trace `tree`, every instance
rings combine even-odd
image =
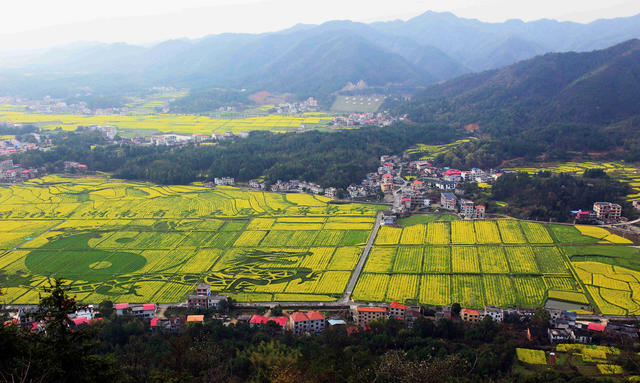
[[[105,300],[100,303],[98,307],[99,311],[103,316],[104,317],[109,317],[113,314],[114,310],[114,306],[112,301],[108,300]]]
[[[454,303],[451,307],[451,311],[452,317],[459,317],[460,315],[461,309],[461,305],[458,303]]]
[[[531,319],[531,325],[535,327],[542,328],[546,329],[549,328],[549,323],[551,319],[550,313],[545,309],[543,308],[537,308],[534,314]]]

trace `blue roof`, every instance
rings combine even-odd
[[[330,319],[329,318],[328,323],[333,326],[336,325],[344,325],[347,323],[343,320],[339,319]]]
[[[447,193],[443,193],[441,194],[445,197],[443,198],[452,199],[457,199],[457,198],[454,194],[450,192],[445,192]]]

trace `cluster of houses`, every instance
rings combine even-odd
[[[483,205],[476,205],[473,201],[466,199],[458,199],[454,193],[448,192],[442,192],[440,199],[440,208],[443,209],[458,212],[467,219],[484,219],[486,215],[486,207]]]
[[[610,319],[588,315],[581,318],[576,312],[558,309],[547,309],[550,319],[546,335],[550,343],[580,343],[587,344],[591,343],[597,334],[620,337],[628,337],[635,341],[639,339],[637,327],[631,324],[613,323]],[[535,309],[515,308],[503,308],[488,306],[483,309],[476,309],[462,308],[460,312],[460,320],[470,323],[480,322],[486,317],[490,317],[494,322],[501,323],[508,316],[521,319],[530,318],[535,314]],[[452,313],[450,305],[438,309],[435,313],[435,319],[452,319]],[[532,339],[531,331],[527,330],[527,335],[530,340]]]
[[[596,223],[600,224],[617,223],[622,220],[622,206],[618,204],[610,202],[594,202],[592,211],[582,211],[584,210],[571,211],[575,223]],[[640,206],[634,200],[634,207]]]
[[[372,113],[351,113],[347,116],[335,118],[331,121],[330,125],[341,127],[368,126],[389,126],[398,121],[404,119],[401,117],[395,117],[385,111],[384,112]]]
[[[319,108],[318,101],[312,97],[310,97],[304,101],[300,102],[286,103],[282,103],[278,104],[275,108],[276,113],[289,115],[294,114],[298,114],[310,112],[318,112]]]
[[[247,132],[241,132],[237,134],[230,132],[226,132],[224,133],[212,133],[211,135],[195,134],[190,135],[168,134],[156,135],[149,137],[148,141],[134,140],[133,144],[145,145],[168,146],[178,146],[190,143],[196,143],[196,144],[214,141],[221,141],[230,140],[238,138],[247,138],[250,134]]]
[[[309,192],[318,195],[324,195],[330,198],[335,198],[337,195],[337,189],[333,187],[328,188],[324,188],[318,184],[310,182],[297,180],[292,180],[286,181],[278,180],[269,187],[272,192],[296,192],[305,193]],[[266,189],[266,184],[256,179],[254,179],[249,181],[249,187],[262,190]]]
[[[0,136],[0,156],[7,156],[23,152],[30,150],[48,150],[48,145],[40,146],[41,142],[41,138],[39,134],[35,133],[29,134],[34,137],[34,142],[22,141],[13,135]],[[16,126],[16,124],[6,124],[9,125]]]
[[[290,331],[296,335],[319,334],[327,328],[335,326],[346,325],[346,322],[340,318],[326,318],[323,314],[318,311],[313,311],[303,312],[297,311],[290,314],[272,317],[265,317],[261,315],[240,315],[237,319],[238,323],[246,323],[253,327],[263,326],[271,322],[279,327],[281,331]]]
[[[352,306],[351,309],[355,325],[362,328],[368,327],[371,322],[376,320],[393,318],[405,322],[407,327],[411,328],[416,319],[421,316],[421,308],[418,306],[409,306],[393,301],[389,305],[367,306]]]
[[[430,206],[438,201],[436,192],[450,192],[456,194],[462,193],[460,186],[465,183],[491,184],[501,176],[502,172],[498,169],[491,169],[487,171],[476,168],[467,171],[463,170],[436,167],[427,161],[406,161],[404,157],[384,155],[380,159],[380,165],[376,172],[368,173],[365,179],[358,185],[350,185],[347,189],[348,196],[353,199],[370,197],[382,193],[386,195],[401,193],[400,205],[395,207],[396,212],[402,215],[412,209]],[[449,210],[460,210],[466,216],[470,218],[483,214],[481,210],[471,212],[468,201],[460,201],[456,198],[455,205],[447,205]],[[404,177],[405,173],[413,175],[411,183]]]
[[[87,171],[88,170],[88,166],[75,161],[64,161],[64,172],[67,173],[83,173]]]
[[[14,164],[12,160],[0,160],[0,182],[21,182],[25,180],[38,177],[40,174],[38,169],[32,168],[27,168],[23,167],[19,164]]]

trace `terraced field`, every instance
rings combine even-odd
[[[302,195],[249,192],[229,187],[210,189],[199,186],[161,186],[96,177],[90,178],[68,178],[49,176],[22,186],[0,187],[0,280],[2,284],[2,303],[37,303],[39,288],[49,277],[62,277],[71,282],[71,291],[80,301],[94,303],[104,300],[136,302],[183,302],[199,281],[209,283],[214,291],[227,293],[241,301],[303,300],[330,301],[341,297],[375,221],[378,207],[370,205],[332,205],[327,198]]]
[[[640,314],[640,259],[640,251],[624,245],[632,242],[602,228],[589,226],[548,225],[507,219],[494,221],[464,221],[444,222],[436,221],[399,228],[382,228],[364,269],[366,277],[359,282],[354,292],[354,298],[366,301],[389,301],[393,300],[434,305],[443,305],[457,302],[468,307],[481,307],[485,305],[533,307],[542,306],[547,298],[586,306],[591,305],[594,309],[607,314]]]

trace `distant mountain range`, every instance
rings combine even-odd
[[[476,20],[459,18],[450,13],[427,12],[410,20],[366,24],[347,21],[336,21],[318,25],[300,25],[276,33],[254,34],[220,34],[194,40],[187,39],[166,41],[150,47],[116,44],[87,43],[53,49],[31,58],[17,67],[7,60],[0,60],[2,89],[7,93],[31,90],[36,83],[48,92],[67,91],[88,86],[100,91],[131,89],[142,86],[167,85],[197,89],[216,87],[296,93],[303,95],[323,95],[341,89],[349,82],[355,83],[361,80],[374,87],[398,86],[416,88],[450,79],[468,73],[501,67],[548,52],[585,51],[604,48],[640,36],[640,16],[597,21],[587,24],[543,20],[531,22],[512,20],[502,23],[487,23]]]
[[[611,150],[623,147],[640,152],[640,90],[640,40],[634,39],[603,50],[581,53],[550,53],[511,65],[501,69],[467,75],[439,84],[433,85],[416,95],[411,102],[398,108],[408,113],[411,120],[418,122],[444,122],[462,127],[471,124],[478,124],[482,136],[513,143],[519,140],[526,146],[542,145],[547,148],[560,148],[568,150]]]

